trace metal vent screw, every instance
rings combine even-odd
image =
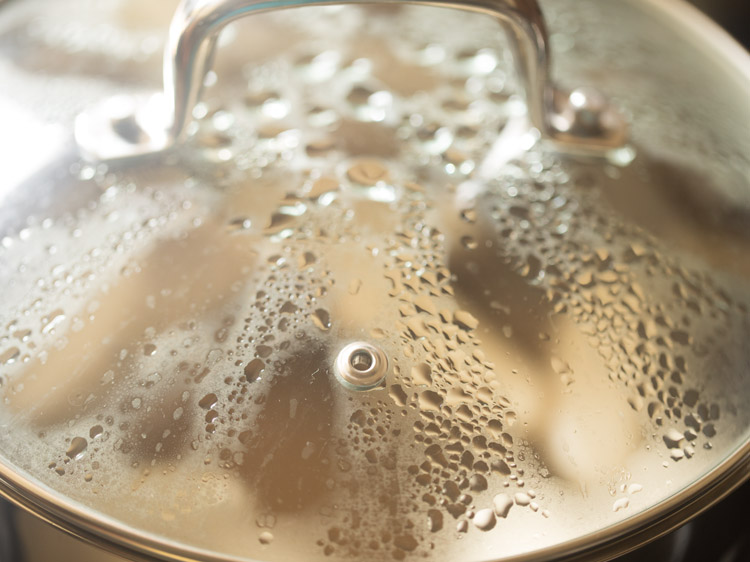
[[[337,378],[347,389],[360,391],[368,390],[378,386],[385,377],[388,371],[388,358],[382,350],[365,342],[352,342],[344,347],[337,355],[334,366],[334,371]]]

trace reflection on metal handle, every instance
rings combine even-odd
[[[599,94],[587,88],[565,93],[555,88],[550,78],[549,45],[545,24],[536,0],[182,0],[170,25],[168,42],[164,56],[164,100],[166,104],[166,120],[157,126],[129,117],[141,109],[137,107],[123,108],[122,103],[104,109],[97,114],[83,114],[76,125],[76,137],[84,149],[98,157],[126,156],[163,150],[183,140],[192,109],[199,101],[204,78],[211,64],[218,34],[229,23],[247,15],[300,6],[324,6],[340,4],[415,4],[466,10],[495,17],[507,30],[513,51],[518,81],[524,91],[530,122],[547,138],[575,148],[590,150],[605,150],[620,146],[625,142],[626,129],[623,121]],[[105,121],[110,122],[109,129],[119,138],[115,146],[104,141],[108,128]]]
[[[231,22],[246,15],[299,6],[324,6],[338,4],[372,4],[371,0],[182,0],[170,27],[169,40],[164,59],[164,78],[165,94],[172,106],[174,118],[171,129],[172,136],[177,140],[182,136],[192,108],[198,102],[203,79],[215,37],[222,28]],[[515,59],[519,80],[525,90],[529,114],[534,125],[545,130],[545,109],[553,100],[548,78],[548,46],[546,28],[536,0],[376,0],[383,4],[419,4],[455,8],[488,14],[500,20],[511,31],[511,42],[516,48]]]

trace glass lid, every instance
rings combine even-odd
[[[550,0],[542,2],[556,81],[533,90],[548,66],[528,38],[546,31],[533,2],[475,2],[465,10],[405,5],[320,6],[268,11],[232,21],[219,36],[193,37],[238,15],[230,9],[251,2],[185,2],[171,26],[183,28],[162,97],[162,54],[176,2],[27,0],[0,6],[0,145],[5,153],[0,190],[0,493],[77,535],[137,554],[173,559],[258,560],[477,560],[606,556],[652,537],[719,498],[748,476],[750,404],[750,62],[686,7],[641,1]]]

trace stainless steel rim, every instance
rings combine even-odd
[[[551,561],[564,559],[571,562],[583,562],[607,560],[633,550],[664,535],[714,505],[750,478],[750,442],[747,442],[713,471],[658,506],[595,533],[542,550],[505,559],[509,562]],[[0,494],[18,506],[30,512],[63,531],[107,551],[139,560],[158,558],[177,561],[212,560],[219,562],[248,562],[248,559],[221,555],[208,551],[188,547],[151,534],[136,531],[110,518],[92,512],[77,502],[63,502],[48,488],[23,477],[0,462]]]

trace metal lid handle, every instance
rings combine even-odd
[[[170,25],[168,42],[164,54],[164,103],[158,111],[121,99],[111,100],[94,110],[81,115],[76,124],[76,138],[84,151],[100,159],[139,155],[166,149],[183,140],[192,109],[199,101],[204,77],[210,68],[218,34],[229,23],[247,15],[300,6],[323,6],[339,4],[417,4],[466,10],[494,17],[507,29],[513,51],[518,81],[524,92],[530,121],[545,137],[571,148],[592,151],[607,150],[623,145],[626,139],[625,123],[600,94],[588,88],[565,92],[555,87],[550,77],[550,54],[548,37],[543,17],[536,0],[182,0]]]

